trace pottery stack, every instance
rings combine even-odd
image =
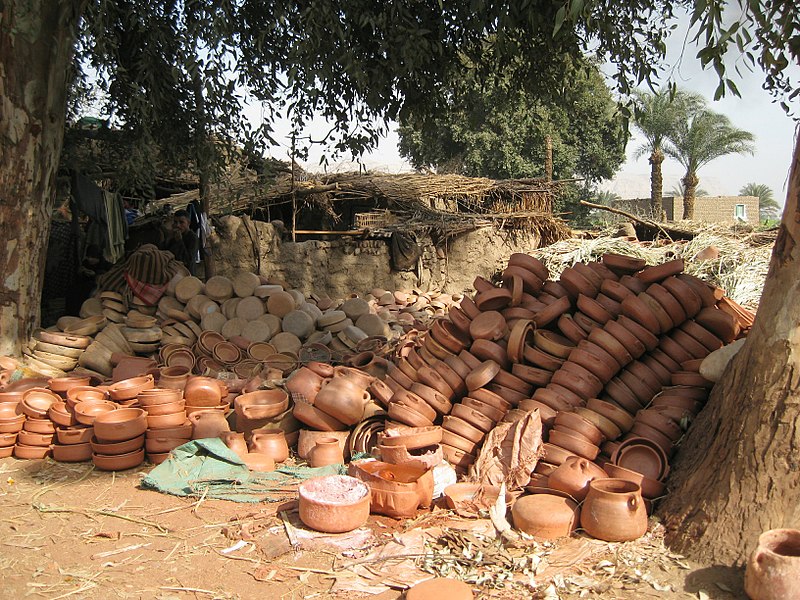
[[[140,391],[137,397],[139,406],[147,412],[147,429],[145,435],[145,447],[148,459],[152,464],[159,464],[168,458],[171,450],[189,441],[191,434],[191,424],[187,418],[185,401],[183,397],[183,390],[179,388],[152,388]]]

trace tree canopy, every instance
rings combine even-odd
[[[596,66],[588,60],[564,61],[561,80],[555,92],[547,88],[524,90],[513,84],[504,73],[481,82],[472,72],[466,72],[462,78],[447,80],[446,106],[434,115],[416,115],[413,110],[403,118],[399,129],[401,154],[409,159],[415,168],[434,168],[439,172],[451,172],[471,176],[484,176],[498,179],[542,177],[544,173],[546,138],[550,136],[553,152],[553,174],[556,179],[580,177],[592,182],[612,176],[624,159],[625,127],[615,101]]]
[[[742,187],[739,193],[744,196],[756,196],[759,200],[759,215],[761,220],[764,221],[777,218],[780,214],[781,206],[775,201],[772,189],[765,184],[759,184],[751,182]]]

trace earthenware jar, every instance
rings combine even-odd
[[[319,439],[308,455],[308,460],[311,467],[320,467],[335,464],[344,464],[344,458],[341,448],[337,439],[332,437]]]
[[[221,411],[213,410],[202,410],[193,412],[187,416],[193,426],[192,435],[192,439],[200,439],[220,437],[221,434],[231,429],[223,413]]]
[[[286,440],[285,433],[281,430],[276,430],[272,431],[253,431],[250,444],[250,451],[269,456],[277,463],[285,462],[289,455],[289,449]]]
[[[185,366],[177,365],[179,366],[162,367],[160,370],[160,375],[158,381],[159,387],[164,388],[179,389],[183,390],[187,383],[192,370]]]
[[[303,367],[293,372],[286,380],[286,388],[289,392],[302,394],[310,403],[314,403],[317,395],[323,384],[323,377],[308,367]]]
[[[347,425],[353,425],[357,423],[363,418],[365,405],[370,400],[370,395],[366,390],[366,386],[362,386],[358,378],[354,378],[344,375],[336,376],[319,391],[314,402],[313,406]]]
[[[581,517],[581,527],[592,537],[611,542],[633,540],[642,536],[647,530],[647,517],[646,508],[641,495],[641,489],[638,484],[620,479],[605,478],[592,480],[589,484],[589,491],[582,506]]]
[[[184,395],[187,406],[215,406],[219,405],[223,394],[221,388],[216,379],[202,376],[193,376],[188,379],[184,388]]]
[[[233,451],[242,458],[248,453],[248,448],[243,433],[228,431],[220,434],[219,436],[229,449]]]
[[[800,529],[774,529],[762,533],[759,537],[757,548],[750,557],[746,568],[744,584],[746,594],[753,600],[776,600],[800,597]]]
[[[372,380],[372,376],[367,373],[355,368],[353,368],[342,366],[334,367],[334,379],[339,378],[344,378],[350,381],[355,386],[365,389],[367,388]]]
[[[600,478],[607,478],[606,474],[600,467],[584,458],[570,456],[549,475],[548,486],[553,489],[565,492],[580,502],[584,500],[589,490],[589,484],[592,480]]]

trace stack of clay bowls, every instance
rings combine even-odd
[[[134,352],[138,354],[151,354],[158,351],[163,334],[162,328],[158,326],[156,317],[144,314],[137,310],[131,310],[126,315],[122,332]]]
[[[57,331],[41,331],[38,336],[33,347],[33,354],[36,359],[50,366],[66,372],[73,370],[78,365],[78,360],[86,347],[92,342],[91,338],[87,336],[70,334]]]
[[[145,446],[148,458],[153,464],[159,464],[167,458],[171,450],[189,441],[191,434],[191,424],[187,419],[183,389],[163,388],[152,388],[140,391],[137,398],[139,406],[147,412],[147,429],[145,437]]]
[[[127,407],[100,414],[93,421],[94,435],[91,441],[92,455],[92,461],[97,469],[109,471],[116,471],[128,469],[138,466],[144,461],[145,455],[144,445],[145,441],[145,433],[148,426],[147,413],[144,409]]]
[[[102,316],[106,318],[109,322],[120,324],[124,322],[127,311],[124,298],[121,294],[110,291],[103,291],[98,295],[102,308]]]
[[[26,419],[21,406],[22,393],[0,392],[0,458],[10,457],[13,452],[17,440],[18,434],[22,429]]]
[[[228,399],[228,390],[224,383],[220,380],[215,378],[203,376],[193,376],[188,378],[183,391],[183,396],[185,403],[185,412],[188,417],[194,412],[204,410],[215,410],[220,412],[224,415],[230,408],[230,403]]]
[[[55,432],[54,423],[47,417],[50,407],[61,399],[57,394],[46,388],[31,388],[23,393],[21,404],[21,410],[26,418],[17,436],[14,457],[25,459],[40,459],[50,455],[50,449]]]
[[[378,437],[379,443],[378,448],[381,459],[385,463],[431,469],[440,464],[443,459],[442,447],[443,431],[440,426],[420,427],[391,427],[383,431]]]

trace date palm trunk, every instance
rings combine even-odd
[[[694,213],[696,193],[697,187],[699,183],[699,179],[693,171],[689,171],[681,180],[684,186],[685,193],[683,201],[683,219],[689,220],[694,219]]]
[[[663,153],[660,148],[656,147],[651,154],[649,158],[649,162],[651,166],[651,195],[650,199],[652,215],[652,218],[657,221],[664,221],[663,200],[663,187],[662,164],[665,158]]]

